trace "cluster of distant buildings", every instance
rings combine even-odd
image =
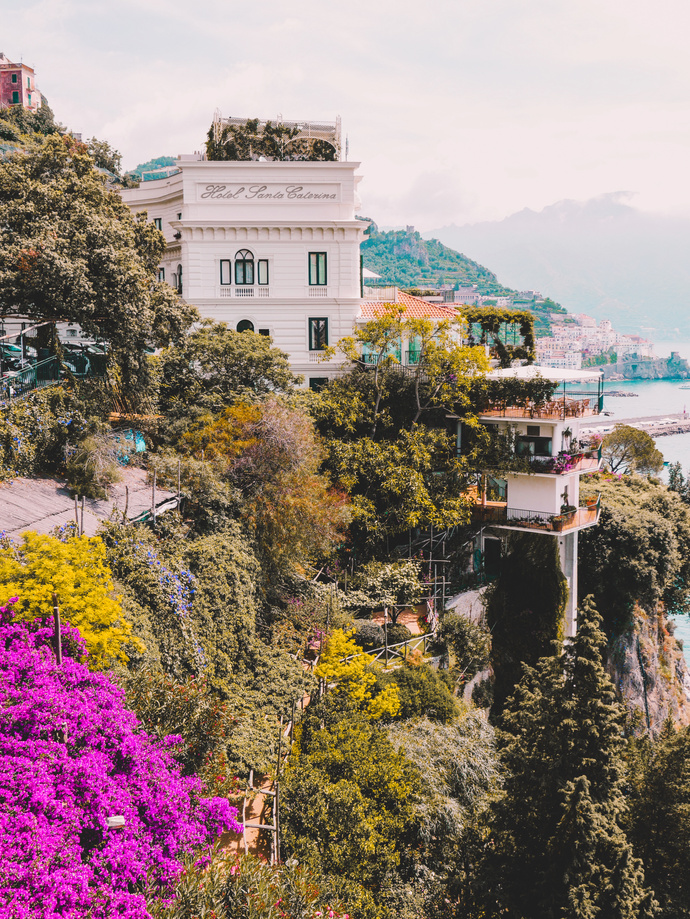
[[[463,305],[494,305],[499,307],[520,309],[531,303],[544,303],[545,301],[540,292],[533,290],[519,291],[509,296],[485,295],[480,293],[477,285],[453,287],[447,285],[436,288],[426,288],[422,295],[427,301],[458,306]],[[369,278],[378,276],[369,273]]]
[[[552,316],[551,335],[536,340],[537,362],[540,366],[563,369],[580,369],[584,365],[600,364],[624,360],[633,356],[639,359],[654,359],[654,347],[651,342],[639,336],[622,334],[614,329],[610,320],[602,320],[598,322],[593,318],[584,314],[569,314],[565,321],[561,315]]]

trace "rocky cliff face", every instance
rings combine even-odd
[[[656,735],[669,715],[677,724],[690,725],[690,672],[679,643],[673,636],[673,623],[669,622],[662,607],[652,614],[637,606],[634,611],[633,623],[630,629],[611,643],[609,651],[608,671],[634,718],[641,716],[640,729],[646,729]]]
[[[631,360],[619,361],[614,364],[605,365],[598,369],[603,369],[605,379],[649,380],[658,379],[685,379],[690,378],[690,366],[685,359],[660,358],[652,360]]]

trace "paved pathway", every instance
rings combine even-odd
[[[61,480],[49,478],[18,478],[11,481],[0,483],[0,532],[13,537],[29,529],[41,533],[48,533],[55,527],[75,520],[74,499]],[[86,535],[94,536],[101,522],[109,519],[114,509],[124,513],[126,502],[128,519],[134,518],[151,507],[152,492],[145,470],[137,468],[122,468],[122,482],[110,487],[108,498],[103,500],[85,499],[84,530]],[[175,497],[174,493],[156,488],[156,505]],[[126,488],[130,494],[127,501]]]

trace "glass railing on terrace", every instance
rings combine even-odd
[[[550,532],[560,532],[578,529],[594,525],[598,522],[600,511],[600,495],[584,501],[580,507],[569,509],[559,514],[525,509],[511,508],[504,504],[477,504],[473,509],[473,522],[490,525]]]

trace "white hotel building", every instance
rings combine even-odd
[[[167,247],[160,268],[160,277],[175,286],[186,301],[197,307],[202,317],[226,322],[230,328],[270,335],[275,345],[289,354],[292,369],[313,383],[336,374],[340,359],[323,361],[322,349],[351,333],[360,313],[361,293],[360,242],[368,223],[358,219],[358,163],[334,161],[206,161],[197,155],[178,159],[178,172],[122,191],[122,198],[135,213],[145,211],[166,237]]]

